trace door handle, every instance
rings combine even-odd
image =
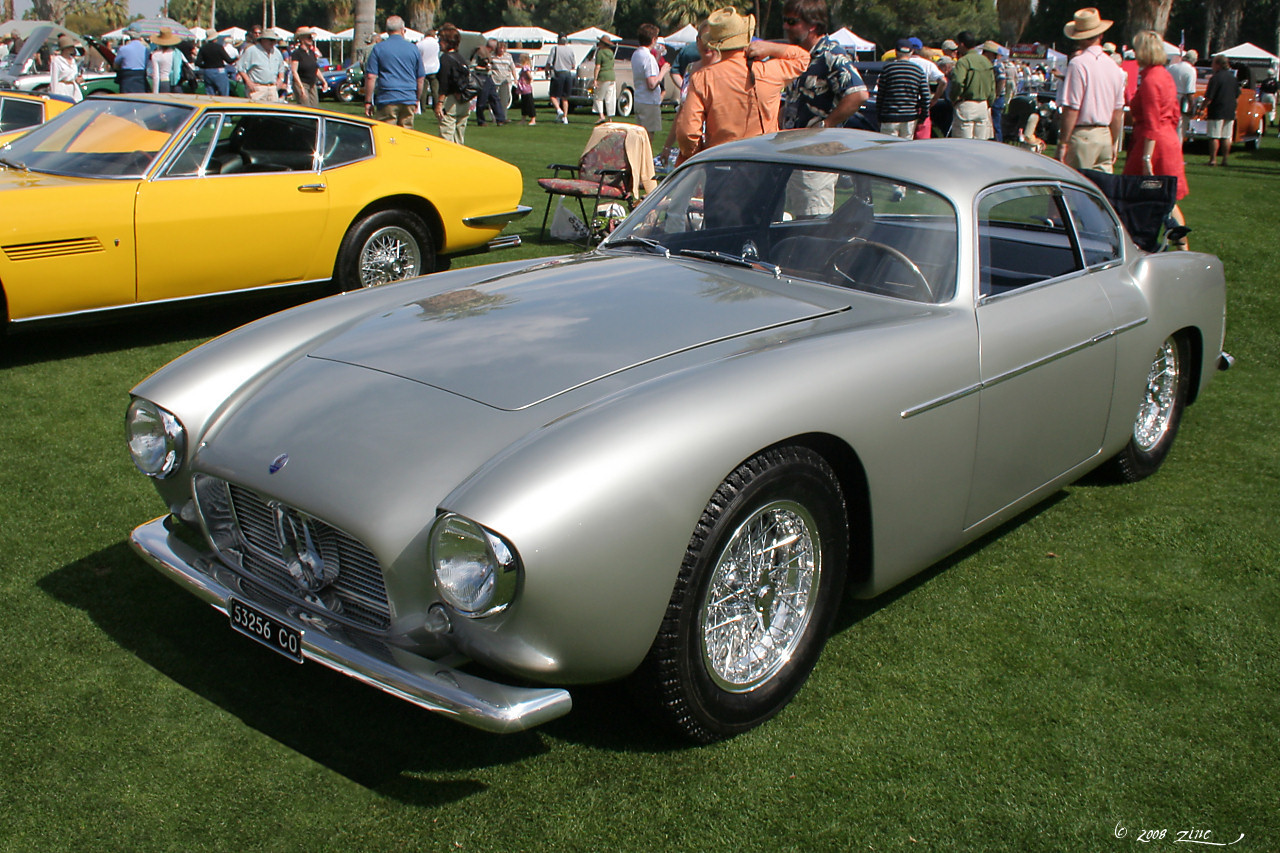
[[[303,185],[298,187],[299,192],[315,193],[324,192],[326,189],[326,185],[322,183],[318,184],[313,184]]]

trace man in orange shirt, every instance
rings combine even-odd
[[[676,119],[675,133],[680,152],[678,162],[682,162],[701,150],[729,141],[778,131],[782,88],[809,66],[809,51],[796,46],[751,40],[755,24],[754,15],[743,16],[731,8],[721,8],[710,15],[701,38],[707,48],[720,51],[720,60],[698,70],[690,76],[687,94]]]

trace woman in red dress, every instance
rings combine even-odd
[[[1130,105],[1132,124],[1131,143],[1123,174],[1173,176],[1177,178],[1177,199],[1181,200],[1188,193],[1179,129],[1181,119],[1179,98],[1174,81],[1168,70],[1163,38],[1154,31],[1148,30],[1135,35],[1133,46],[1140,70],[1138,89]],[[1175,203],[1171,215],[1180,224],[1186,224],[1180,209]],[[1173,244],[1175,248],[1186,249],[1185,238],[1181,243]]]

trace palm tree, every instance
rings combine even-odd
[[[423,32],[434,27],[434,19],[441,5],[441,0],[406,0],[405,8],[407,24],[411,28]]]
[[[612,31],[613,23],[616,12],[617,4],[617,0],[601,0],[600,5],[600,10],[595,25],[607,31]]]
[[[1153,30],[1161,34],[1165,33],[1173,0],[1128,0],[1127,9],[1127,21],[1128,31],[1126,35],[1129,40],[1137,33],[1143,30]]]
[[[1032,0],[996,0],[997,11],[1002,37],[1006,44],[1013,44],[1019,41],[1024,30],[1030,20],[1032,9]]]
[[[353,37],[353,51],[359,51],[375,33],[374,25],[376,8],[375,0],[355,0],[354,8],[355,18]]]
[[[72,3],[67,0],[33,0],[32,9],[36,20],[43,20],[52,21],[60,25],[64,23],[67,14],[73,10]]]
[[[656,11],[658,20],[668,27],[679,27],[705,19],[711,12],[726,4],[713,0],[659,0]]]

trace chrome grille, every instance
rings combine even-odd
[[[275,522],[275,511],[266,499],[250,489],[224,482],[225,489],[199,488],[201,508],[208,524],[214,508],[206,505],[211,492],[228,496],[237,540],[243,546],[236,561],[242,573],[285,601],[331,619],[369,630],[384,631],[390,626],[390,610],[381,569],[372,552],[355,538],[318,519],[313,519],[318,549],[325,562],[340,566],[337,578],[317,594],[310,594],[300,588],[289,573]]]

